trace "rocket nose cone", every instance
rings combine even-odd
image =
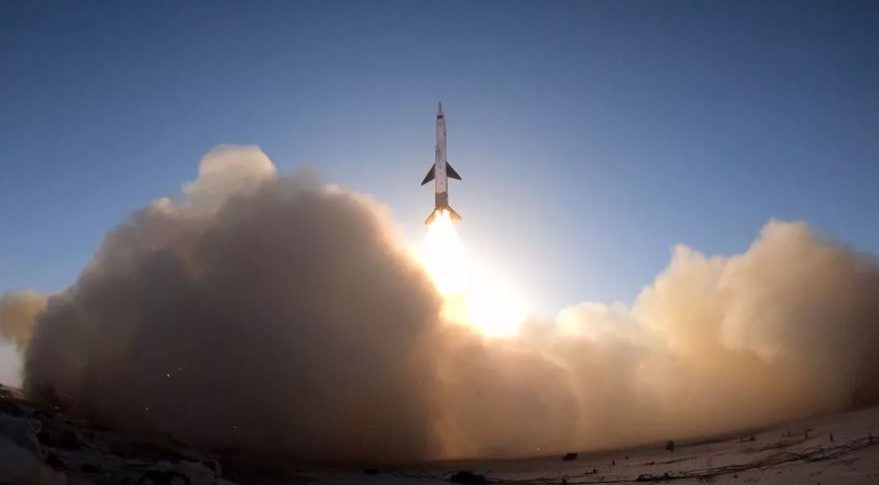
[[[438,102],[437,115],[443,115],[442,106],[441,102]]]

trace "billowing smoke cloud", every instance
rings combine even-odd
[[[93,261],[69,290],[50,298],[47,309],[39,316],[25,368],[25,387],[28,394],[69,407],[71,412],[101,423],[143,433],[166,433],[199,446],[318,459],[410,459],[431,455],[433,443],[427,388],[432,387],[429,363],[420,349],[422,336],[434,326],[439,300],[424,273],[404,256],[378,206],[367,198],[323,186],[307,174],[279,178],[267,157],[257,148],[222,147],[203,158],[198,179],[185,187],[184,201],[163,199],[137,213],[108,235]]]
[[[879,265],[874,258],[820,237],[802,223],[770,222],[746,253],[729,257],[708,257],[680,245],[666,270],[629,305],[587,302],[564,309],[554,319],[530,321],[516,338],[486,339],[465,327],[440,321],[441,300],[423,272],[403,248],[384,209],[369,198],[319,183],[308,172],[279,177],[269,159],[255,147],[221,147],[203,158],[198,179],[185,186],[181,200],[160,199],[109,234],[94,259],[71,288],[51,298],[31,327],[32,311],[3,332],[25,343],[34,328],[25,366],[26,392],[96,421],[142,433],[169,434],[199,446],[305,459],[392,461],[471,456],[514,456],[616,446],[719,432],[878,402],[879,384]],[[9,296],[0,301],[0,312],[15,299]]]
[[[43,295],[32,291],[19,292],[0,295],[0,337],[15,344],[17,350],[23,354],[28,348],[33,331],[33,325],[37,315],[45,308],[47,298]]]
[[[632,307],[587,302],[562,310],[553,322],[531,322],[515,340],[460,347],[445,356],[448,415],[442,427],[455,453],[509,456],[572,449],[596,449],[707,434],[772,423],[877,402],[879,386],[879,266],[874,258],[820,238],[804,224],[772,221],[743,255],[709,258],[683,246],[676,247],[669,267],[638,296]]]

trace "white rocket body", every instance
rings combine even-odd
[[[453,220],[461,220],[460,215],[449,206],[448,199],[448,178],[461,179],[460,175],[452,168],[447,159],[446,136],[446,128],[444,115],[442,111],[441,103],[439,103],[436,118],[436,135],[435,162],[422,182],[423,185],[435,179],[435,207],[426,220],[425,223],[429,225],[437,215],[443,211],[447,211]]]

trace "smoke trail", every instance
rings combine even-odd
[[[879,265],[874,258],[818,236],[803,223],[771,221],[744,254],[710,258],[684,246],[675,247],[669,266],[630,305],[587,302],[564,308],[555,318],[529,321],[518,336],[494,341],[440,319],[440,295],[402,245],[385,210],[369,198],[320,184],[308,173],[280,177],[267,157],[256,147],[221,147],[203,158],[197,181],[186,185],[180,200],[162,199],[136,213],[108,235],[93,260],[70,289],[52,297],[31,326],[35,311],[15,313],[15,296],[0,299],[1,330],[26,346],[33,328],[25,366],[25,388],[32,396],[68,407],[71,413],[143,434],[169,434],[199,446],[304,459],[395,461],[468,456],[514,456],[614,446],[712,433],[878,402],[879,392]]]

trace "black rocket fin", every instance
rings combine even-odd
[[[421,184],[422,185],[424,185],[433,180],[434,180],[435,176],[435,165],[432,165],[429,171],[423,180]]]
[[[452,179],[462,180],[461,177],[447,161],[446,165],[448,178],[454,178]]]

